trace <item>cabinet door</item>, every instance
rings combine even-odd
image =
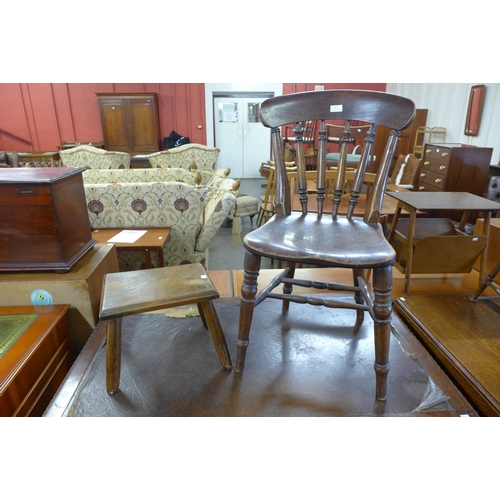
[[[101,113],[105,148],[109,151],[127,151],[131,149],[130,146],[127,113],[127,102],[120,99],[108,99],[101,102]]]
[[[131,125],[130,130],[130,134],[131,150],[149,152],[147,151],[155,152],[159,150],[159,144],[155,100],[150,98],[143,99],[131,99],[129,102],[130,121]]]

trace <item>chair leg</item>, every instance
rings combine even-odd
[[[377,268],[373,270],[373,279],[374,301],[373,307],[374,317],[375,360],[374,367],[376,375],[376,398],[383,401],[386,399],[387,391],[387,378],[389,370],[389,353],[390,345],[391,325],[392,303],[391,299],[392,283],[392,266],[387,266],[383,268]]]
[[[204,323],[206,322],[219,360],[223,368],[227,370],[231,370],[232,366],[231,358],[225,337],[216,311],[212,300],[207,300],[199,303],[198,304],[202,312],[205,319]]]
[[[257,290],[257,279],[259,274],[261,262],[261,257],[246,251],[244,263],[244,274],[241,291],[239,329],[237,344],[237,353],[235,369],[236,372],[243,372],[244,368],[246,353],[249,341],[249,336],[253,315]]]
[[[106,321],[106,386],[108,394],[113,394],[119,391],[121,364],[121,318],[115,318]]]

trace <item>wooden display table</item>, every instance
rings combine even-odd
[[[483,416],[500,416],[500,333],[499,329],[500,309],[495,300],[472,302],[467,296],[449,295],[414,296],[396,300],[394,310],[409,324],[416,336],[439,363],[450,378]]]
[[[0,307],[0,399],[0,416],[41,416],[51,401],[72,365],[75,358],[70,332],[68,316],[69,305],[55,305],[51,306],[38,306]]]
[[[164,262],[163,247],[171,238],[169,226],[164,228],[150,228],[125,230],[125,232],[132,231],[147,231],[135,241],[129,243],[125,237],[120,240],[120,233],[124,232],[124,228],[118,229],[95,229],[92,233],[92,237],[100,244],[115,244],[117,251],[141,251],[145,253],[146,263],[146,268],[150,269],[152,267],[150,254],[151,250],[158,252],[159,258],[159,263],[160,267],[164,267]],[[110,242],[114,237],[118,241]]]

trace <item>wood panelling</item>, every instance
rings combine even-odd
[[[59,83],[0,83],[0,150],[27,151],[55,151],[63,141],[103,141],[103,135],[98,101],[96,93],[115,92],[157,92],[159,97],[159,105],[161,138],[168,136],[173,129],[182,135],[189,136],[191,141],[206,145],[205,130],[204,84],[200,83]]]

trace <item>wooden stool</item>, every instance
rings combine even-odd
[[[196,303],[204,325],[209,331],[222,368],[229,370],[233,367],[225,337],[212,301],[220,297],[201,264],[184,265],[107,274],[104,278],[99,319],[107,322],[106,329],[106,387],[109,394],[115,393],[119,390],[121,358],[121,320],[123,316]]]

